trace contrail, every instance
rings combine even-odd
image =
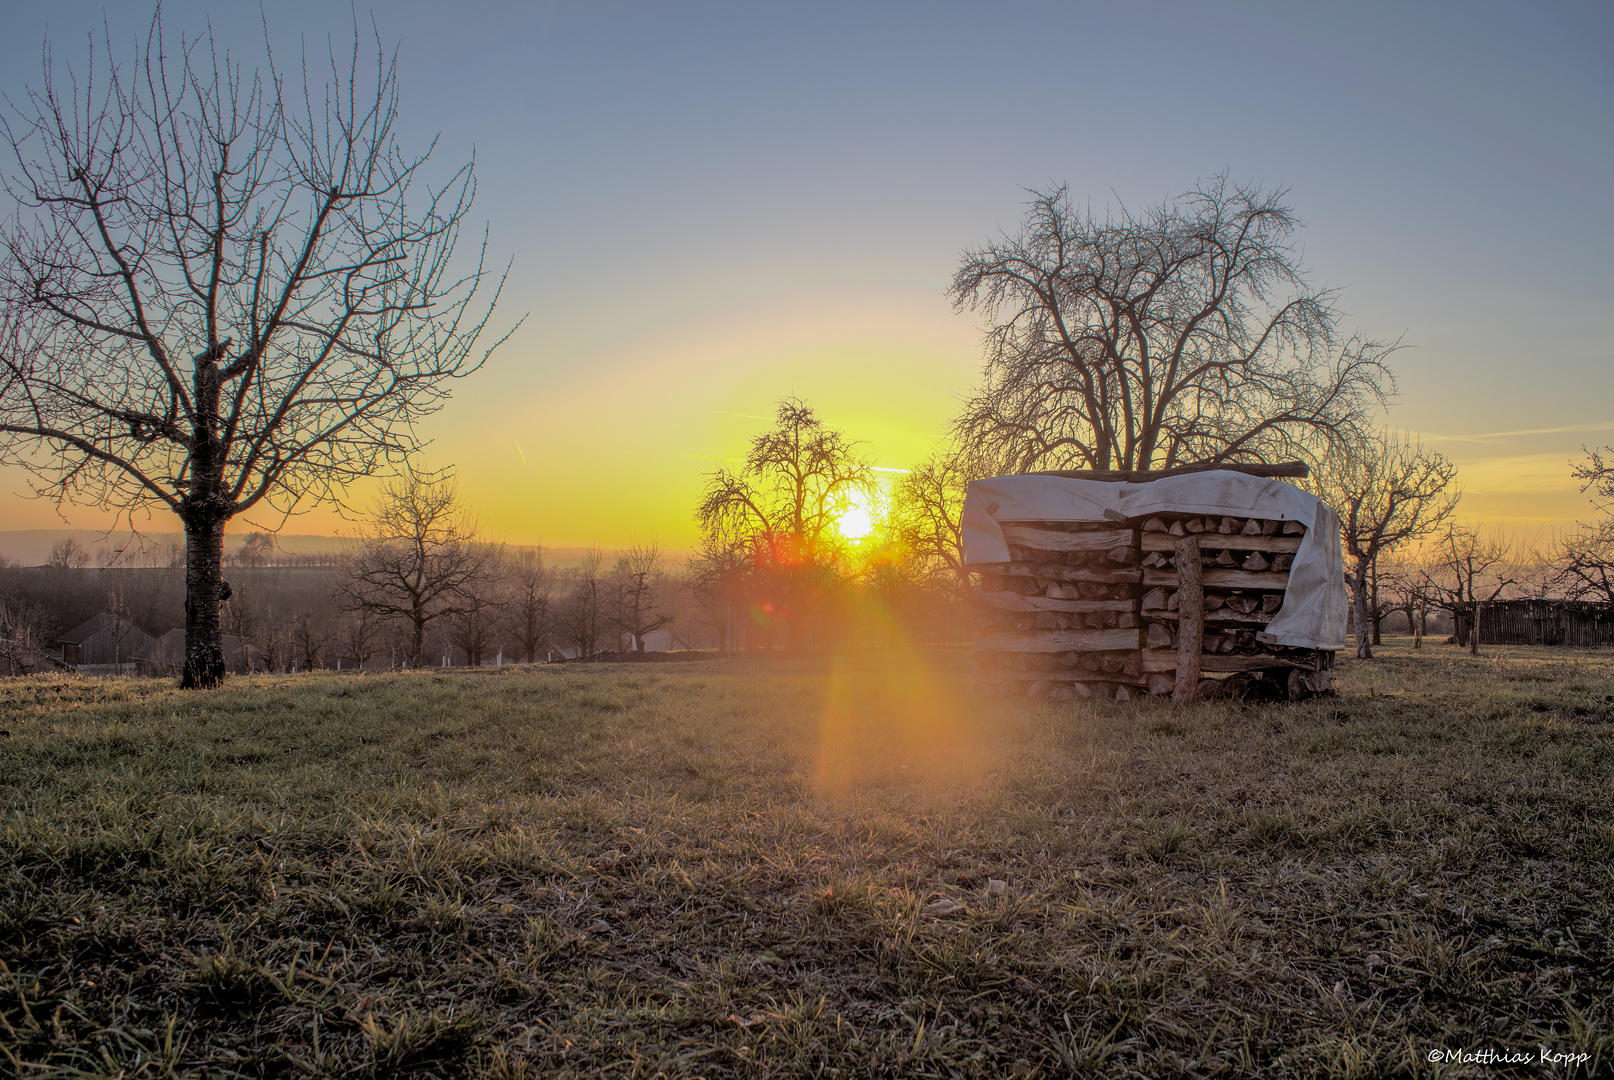
[[[1421,437],[1433,441],[1482,441],[1499,438],[1536,435],[1614,430],[1614,422],[1601,422],[1532,429],[1523,429],[1497,432],[1443,435],[1439,434],[1426,434]]]

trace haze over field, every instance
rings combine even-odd
[[[1147,205],[1225,167],[1234,178],[1290,185],[1316,281],[1341,287],[1347,327],[1410,345],[1393,360],[1402,393],[1388,418],[1459,464],[1466,519],[1550,527],[1586,514],[1568,468],[1582,444],[1614,440],[1609,314],[1614,75],[1605,60],[1614,20],[1599,7],[1368,6],[1302,11],[1279,5],[884,6],[543,5],[395,3],[376,13],[381,39],[399,42],[404,147],[422,150],[437,132],[444,174],[475,151],[479,192],[473,220],[489,222],[494,260],[515,259],[497,326],[531,313],[525,325],[426,427],[433,464],[458,466],[463,496],[489,534],[518,542],[615,547],[653,536],[672,549],[692,547],[702,474],[736,459],[783,395],[800,395],[889,469],[904,469],[936,448],[981,366],[978,320],[952,311],[945,292],[962,250],[1017,227],[1027,187],[1062,182],[1096,208]],[[86,35],[102,26],[103,4],[6,5],[8,93],[39,80],[38,42],[49,32],[56,62],[82,65]],[[352,35],[347,10],[286,2],[270,11],[270,33],[283,63]],[[257,3],[168,2],[164,19],[177,34],[211,21],[219,40],[255,65],[262,37]],[[0,530],[102,527],[111,514],[24,499],[25,476],[0,472]],[[143,39],[148,10],[140,4],[104,13],[118,49]],[[352,532],[353,525],[321,507],[288,524],[289,534]],[[232,522],[233,538],[276,518]]]

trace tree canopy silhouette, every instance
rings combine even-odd
[[[1018,234],[966,252],[950,287],[955,306],[987,315],[985,384],[968,402],[954,428],[960,443],[1025,469],[1151,470],[1192,463],[1316,459],[1329,446],[1361,440],[1392,381],[1384,360],[1396,345],[1340,336],[1333,292],[1311,286],[1290,238],[1300,224],[1280,191],[1237,185],[1220,176],[1138,214],[1127,210],[1101,219],[1073,205],[1064,186],[1034,193]]]
[[[209,36],[166,43],[159,11],[141,49],[125,64],[91,50],[88,68],[59,79],[47,51],[42,80],[0,124],[14,161],[3,186],[19,210],[0,232],[5,335],[0,344],[0,457],[33,470],[39,493],[121,509],[167,508],[182,520],[187,544],[184,686],[216,685],[225,673],[220,631],[221,553],[226,522],[258,506],[284,513],[303,500],[337,500],[348,482],[404,460],[416,447],[415,422],[441,405],[453,380],[475,371],[488,352],[476,350],[503,279],[487,304],[476,298],[486,272],[482,257],[461,266],[453,254],[475,190],[470,162],[435,183],[423,170],[428,156],[409,156],[397,145],[398,87],[395,60],[377,44],[373,64],[362,59],[358,35],[346,60],[331,52],[326,79],[313,77],[305,55],[298,86],[265,53],[265,70],[248,71]]]

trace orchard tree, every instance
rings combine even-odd
[[[520,649],[521,658],[528,663],[537,661],[539,652],[555,631],[554,588],[554,573],[545,565],[542,547],[519,549],[510,561],[508,617],[510,630]]]
[[[1614,512],[1614,463],[1608,447],[1601,450],[1589,450],[1585,461],[1573,467],[1572,473],[1582,484],[1582,491],[1591,493],[1593,504],[1605,514],[1595,522],[1578,524],[1576,528],[1554,544],[1551,557],[1556,572],[1552,584],[1572,599],[1614,603]]]
[[[611,602],[610,621],[620,634],[632,638],[634,651],[640,654],[646,653],[645,639],[647,635],[668,625],[674,619],[660,549],[655,543],[643,545],[636,544],[620,554],[611,574]]]
[[[566,573],[567,588],[559,613],[558,623],[564,635],[574,646],[577,660],[593,661],[598,651],[601,637],[605,631],[609,612],[609,585],[602,572],[604,554],[598,548],[589,548],[578,566]]]
[[[839,432],[825,426],[811,407],[795,397],[779,401],[774,427],[754,437],[740,470],[721,469],[710,475],[696,514],[706,550],[743,553],[750,568],[750,584],[765,588],[771,595],[757,598],[759,609],[770,612],[772,620],[782,620],[798,645],[802,641],[804,619],[815,596],[834,574],[844,548],[838,523],[859,497],[868,498],[874,494],[873,468],[859,446]]]
[[[1300,223],[1284,201],[1286,193],[1232,184],[1224,174],[1159,205],[1100,218],[1072,204],[1065,186],[1034,193],[1019,233],[966,252],[950,287],[955,306],[987,315],[985,380],[954,425],[961,444],[1013,463],[1017,472],[1041,469],[1152,470],[1194,463],[1318,459],[1326,449],[1359,439],[1393,381],[1384,361],[1395,345],[1341,335],[1332,292],[1310,285],[1292,238]]]
[[[302,501],[337,501],[348,482],[404,461],[417,446],[414,423],[443,404],[453,380],[473,372],[487,355],[477,347],[503,279],[485,305],[477,296],[486,274],[480,255],[464,266],[453,256],[475,190],[471,163],[436,178],[399,146],[397,62],[376,44],[375,57],[329,55],[329,82],[309,81],[325,61],[305,56],[294,82],[266,51],[258,71],[243,65],[210,36],[166,38],[158,10],[143,44],[123,63],[91,49],[87,66],[64,76],[46,55],[42,81],[0,119],[0,135],[14,159],[2,185],[18,211],[0,230],[0,304],[5,312],[0,354],[0,458],[32,470],[38,493],[135,512],[163,507],[181,519],[187,542],[184,687],[215,686],[225,672],[220,630],[222,538],[228,521],[256,507],[283,514]]]
[[[942,592],[961,599],[969,595],[969,580],[964,560],[961,519],[963,503],[971,476],[963,454],[939,452],[919,463],[903,475],[893,487],[890,502],[890,528],[919,577]]]
[[[347,612],[403,622],[407,633],[407,662],[416,668],[424,664],[426,629],[437,621],[463,614],[473,603],[467,598],[481,594],[497,566],[498,548],[477,541],[475,525],[460,511],[456,487],[450,478],[412,472],[384,486],[382,497],[373,513],[369,533],[342,558],[338,570],[338,604]]]
[[[1344,550],[1351,563],[1347,580],[1351,588],[1357,657],[1371,658],[1370,627],[1380,615],[1377,605],[1377,566],[1382,555],[1431,533],[1449,518],[1460,496],[1455,484],[1456,467],[1439,453],[1426,451],[1404,436],[1385,431],[1354,446],[1327,467],[1319,481],[1320,493],[1340,516]]]
[[[1471,654],[1478,655],[1479,631],[1484,605],[1498,600],[1515,587],[1524,575],[1525,568],[1515,557],[1514,542],[1499,530],[1484,531],[1448,524],[1439,541],[1426,553],[1422,584],[1435,606],[1449,612],[1453,618],[1457,643],[1467,645]],[[1527,554],[1524,563],[1534,560]]]

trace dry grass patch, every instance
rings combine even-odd
[[[959,651],[909,651],[825,660],[241,679],[212,694],[183,694],[158,681],[0,680],[0,1061],[19,1075],[398,1076],[1063,1076],[1450,1076],[1506,1074],[1426,1063],[1431,1047],[1540,1047],[1591,1055],[1581,1076],[1613,1069],[1614,665],[1606,655],[1538,649],[1473,659],[1448,647],[1387,648],[1379,661],[1343,667],[1340,698],[1291,705],[1080,702],[1054,705],[970,698]]]

